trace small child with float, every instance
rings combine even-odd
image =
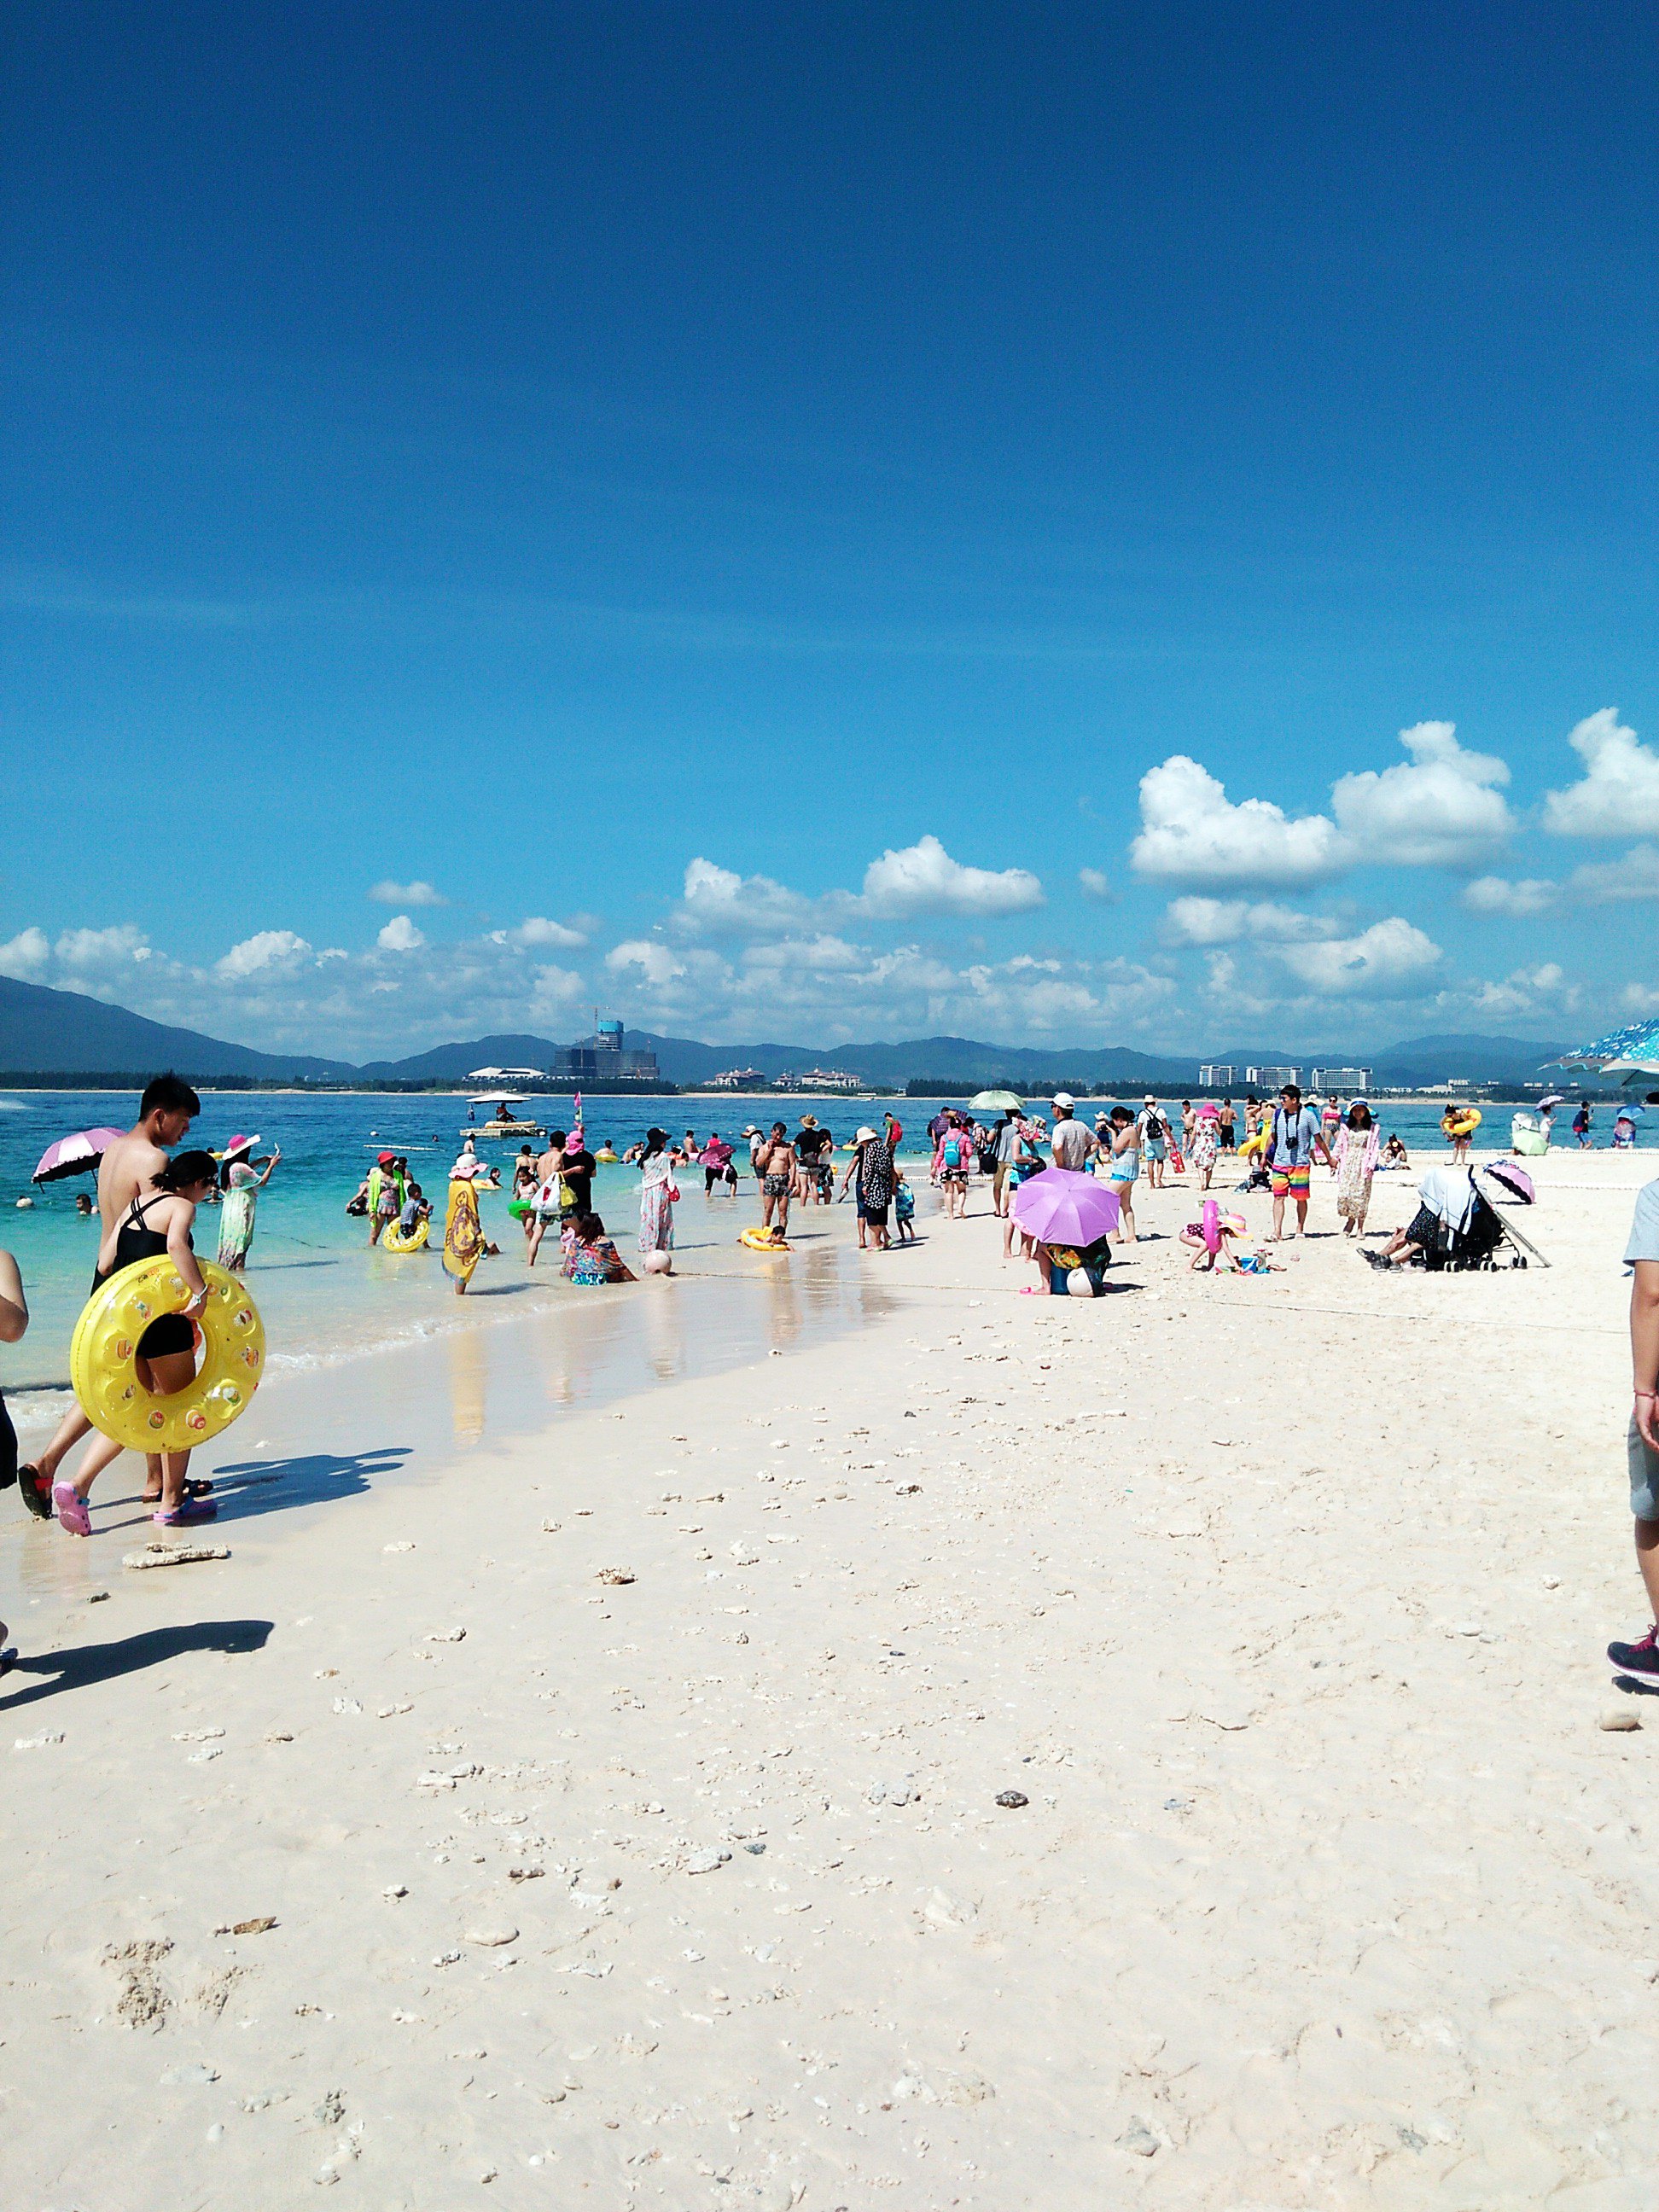
[[[1248,1228],[1243,1218],[1235,1213],[1223,1213],[1217,1200],[1206,1200],[1200,1222],[1188,1224],[1178,1240],[1195,1255],[1190,1264],[1193,1272],[1230,1272],[1243,1274],[1262,1274],[1276,1271],[1267,1255],[1255,1246],[1243,1242]]]

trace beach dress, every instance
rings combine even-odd
[[[465,1285],[468,1284],[484,1251],[477,1196],[470,1179],[455,1179],[449,1185],[442,1261],[445,1270]]]
[[[1190,1150],[1190,1163],[1194,1170],[1200,1173],[1214,1170],[1218,1152],[1218,1137],[1216,1121],[1206,1115],[1199,1121],[1194,1130]]]
[[[668,1154],[664,1151],[641,1162],[642,1182],[640,1203],[639,1249],[642,1255],[673,1249],[673,1203],[679,1194],[672,1179],[673,1170]]]
[[[252,1168],[238,1161],[231,1166],[221,1207],[217,1262],[222,1267],[232,1268],[242,1264],[250,1247],[254,1227],[257,1200],[258,1177]]]
[[[855,1182],[857,1205],[865,1219],[878,1225],[884,1225],[893,1188],[893,1154],[890,1146],[882,1139],[866,1140],[860,1148]]]
[[[1380,1149],[1380,1130],[1375,1127],[1365,1132],[1354,1132],[1344,1125],[1337,1134],[1334,1153],[1337,1172],[1336,1201],[1339,1216],[1346,1220],[1363,1221],[1369,1208],[1372,1179],[1376,1169]]]

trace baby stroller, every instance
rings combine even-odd
[[[1419,1263],[1430,1271],[1496,1270],[1502,1263],[1498,1255],[1508,1247],[1508,1266],[1525,1268],[1532,1259],[1547,1266],[1541,1254],[1497,1212],[1495,1196],[1530,1198],[1530,1179],[1518,1170],[1519,1182],[1528,1186],[1525,1194],[1516,1183],[1499,1179],[1489,1197],[1480,1186],[1474,1170],[1446,1166],[1431,1169],[1419,1183],[1419,1205],[1415,1217],[1386,1254],[1365,1254],[1368,1263],[1376,1267]]]

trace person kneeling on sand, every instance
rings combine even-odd
[[[1633,1270],[1629,1322],[1632,1371],[1632,1405],[1627,1429],[1627,1454],[1637,1561],[1653,1619],[1644,1636],[1634,1645],[1615,1641],[1607,1647],[1607,1658],[1618,1672],[1659,1685],[1659,1178],[1644,1184],[1638,1197],[1625,1259]]]

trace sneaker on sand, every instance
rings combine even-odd
[[[1639,1642],[1632,1644],[1615,1641],[1607,1646],[1607,1658],[1616,1672],[1659,1685],[1659,1623],[1650,1626]]]

